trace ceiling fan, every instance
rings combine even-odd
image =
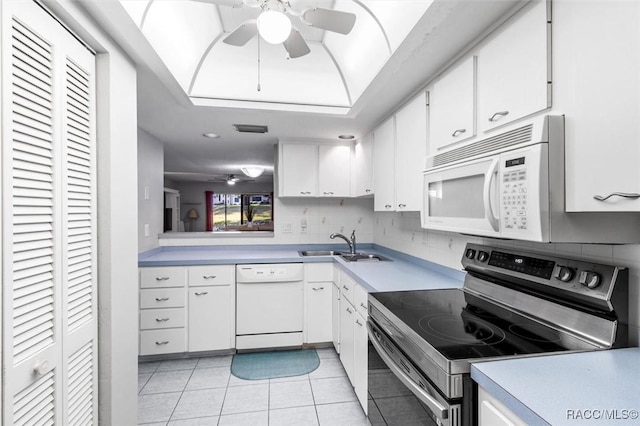
[[[241,24],[223,40],[224,43],[235,46],[243,46],[257,34],[266,41],[272,44],[282,44],[287,51],[290,58],[297,58],[308,54],[311,50],[297,28],[293,27],[290,20],[286,14],[299,17],[303,23],[317,28],[342,34],[348,34],[352,29],[355,23],[356,15],[352,13],[317,7],[308,8],[301,11],[294,10],[289,0],[194,0],[201,2],[234,7],[249,7],[262,9],[257,19],[250,19]]]
[[[225,182],[229,185],[234,185],[237,183],[254,182],[255,179],[239,177],[234,174],[219,174],[221,175],[195,172],[164,172],[165,176],[172,177],[175,179],[185,179],[190,181],[213,182]]]

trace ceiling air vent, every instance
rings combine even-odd
[[[234,127],[236,131],[243,133],[267,133],[268,131],[268,126],[264,125],[256,125],[238,124],[234,124],[233,127]]]

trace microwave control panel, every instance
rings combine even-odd
[[[501,198],[502,213],[501,211],[502,223],[502,229],[512,231],[525,231],[528,229],[527,216],[527,170],[524,166],[526,157],[522,157],[514,158],[504,161],[501,186],[502,190]]]

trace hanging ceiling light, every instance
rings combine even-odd
[[[273,44],[280,44],[287,40],[291,32],[292,25],[290,20],[282,11],[267,9],[260,14],[257,19],[257,27],[259,35],[267,42]]]
[[[247,167],[242,167],[241,170],[245,175],[252,178],[256,178],[263,174],[264,170],[265,169],[261,167],[249,166],[245,166]]]

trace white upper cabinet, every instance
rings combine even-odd
[[[395,117],[391,117],[376,129],[374,131],[374,185],[375,189],[374,206],[374,211],[394,211],[395,199]]]
[[[280,143],[279,148],[279,196],[317,196],[318,190],[318,144],[287,143]]]
[[[350,144],[311,143],[291,142],[280,142],[279,147],[278,176],[279,197],[351,197],[351,166],[353,146]]]
[[[364,196],[373,195],[374,191],[373,178],[373,133],[369,133],[356,143],[354,148],[353,181],[354,188],[353,195],[357,197]]]
[[[477,92],[478,112],[477,121],[479,133],[485,132],[513,121],[546,109],[551,105],[550,86],[550,64],[548,48],[550,41],[550,25],[548,21],[547,2],[543,0],[536,0],[527,5],[486,40],[477,52]]]
[[[427,153],[427,104],[426,93],[422,92],[396,114],[396,137],[395,160],[395,211],[419,211],[422,206],[422,174]]]
[[[318,179],[319,191],[317,195],[327,197],[347,197],[351,196],[351,163],[352,151],[351,146],[343,145],[319,145],[319,156]]]
[[[475,122],[476,90],[476,56],[470,56],[462,61],[435,82],[429,92],[429,112],[430,116],[429,143],[431,153],[435,154],[438,150],[468,139],[476,135]]]
[[[640,169],[637,164],[640,157],[640,62],[640,2],[582,2],[554,1],[554,36],[553,47],[554,79],[554,108],[566,114],[565,145],[566,158],[565,162],[566,210],[570,212],[640,212]]]

